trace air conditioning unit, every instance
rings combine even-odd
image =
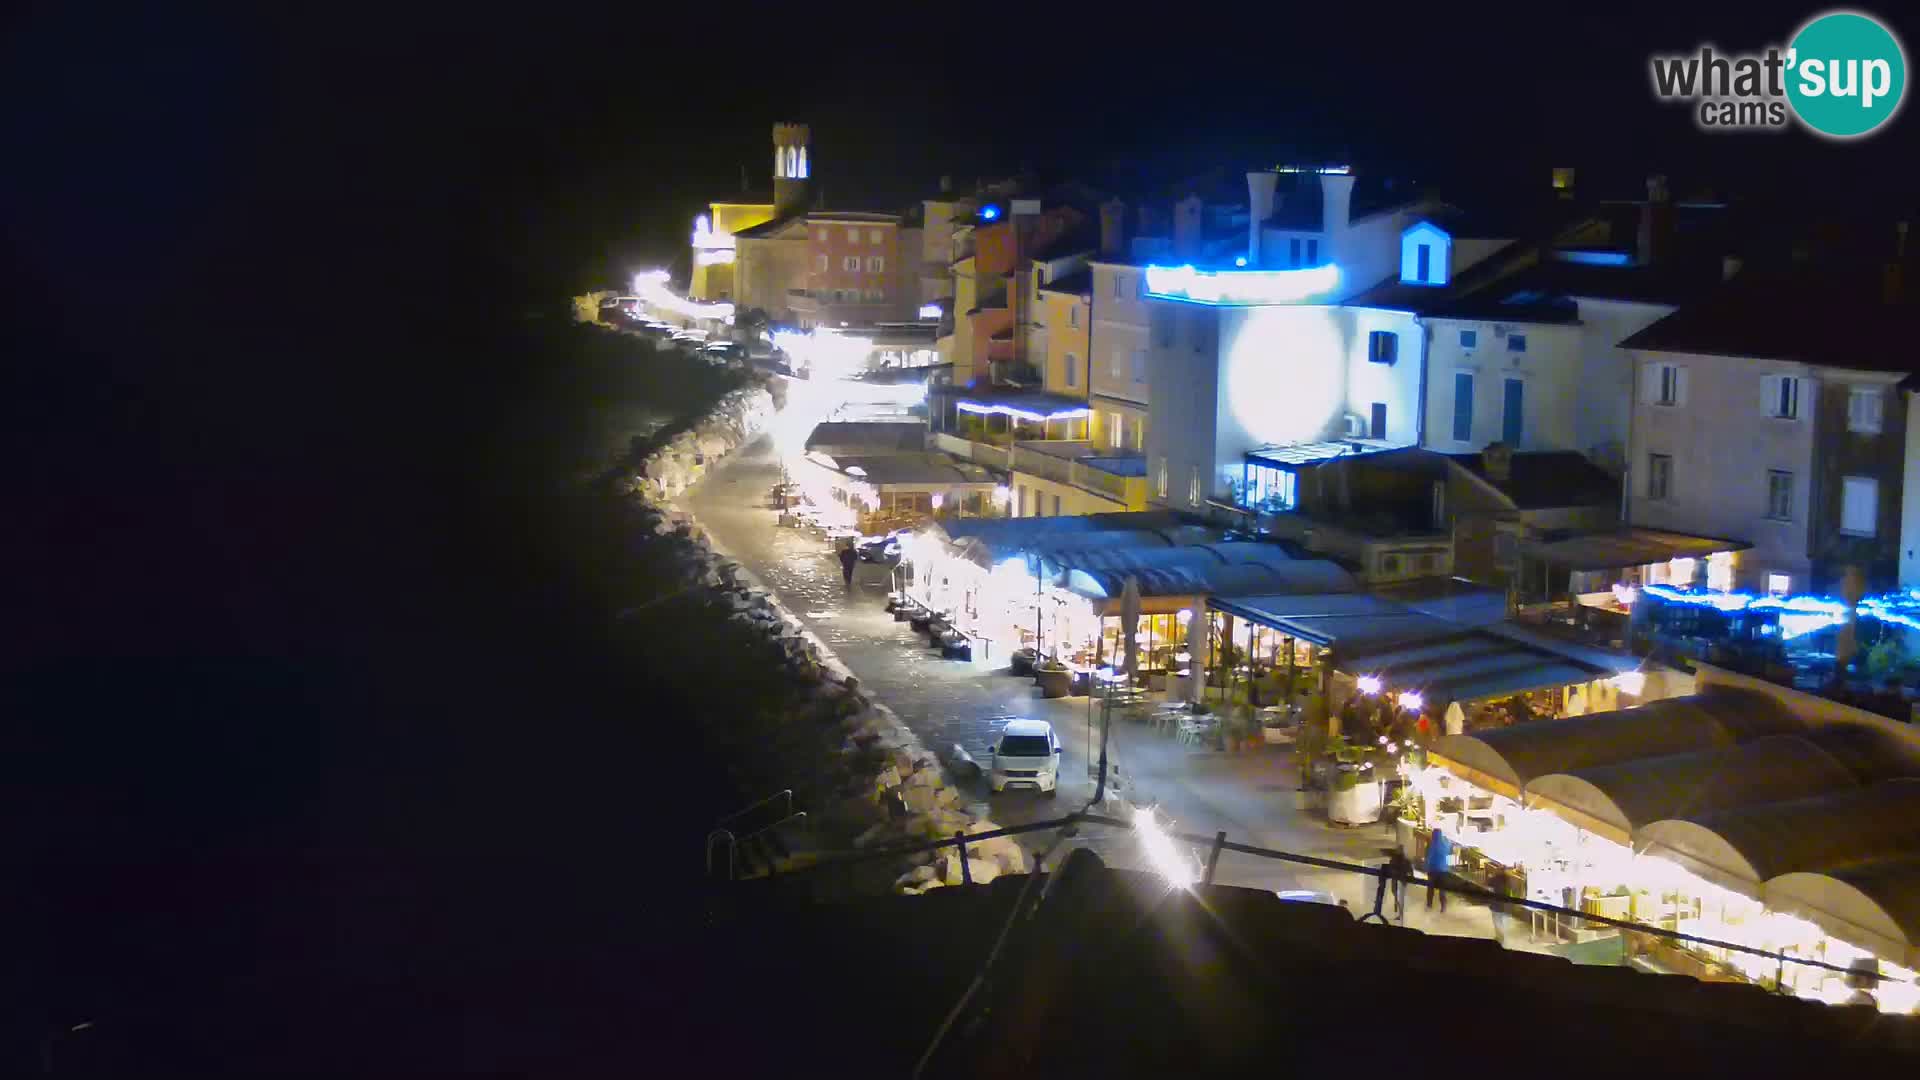
[[[1345,418],[1345,437],[1356,438],[1366,437],[1369,433],[1366,419],[1357,414],[1347,414]]]

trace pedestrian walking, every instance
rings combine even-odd
[[[1395,921],[1401,925],[1405,925],[1405,901],[1407,888],[1413,874],[1413,865],[1403,850],[1396,846],[1393,850],[1386,864],[1385,869],[1395,912]]]
[[[1515,894],[1514,882],[1508,870],[1503,866],[1495,864],[1489,879],[1489,889],[1498,898],[1490,902],[1495,942],[1505,948],[1508,935],[1512,933],[1515,917],[1510,905],[1504,901]]]
[[[1444,885],[1450,871],[1453,843],[1437,826],[1432,832],[1425,860],[1427,880],[1426,909],[1432,910],[1437,893],[1441,912],[1445,912],[1447,904],[1447,894],[1440,886]]]
[[[858,556],[850,542],[839,549],[838,556],[842,569],[844,582],[848,590],[852,588],[855,569]]]

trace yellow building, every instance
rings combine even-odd
[[[1090,271],[1080,270],[1062,276],[1037,288],[1036,308],[1042,332],[1034,336],[1035,347],[1029,354],[1041,369],[1044,388],[1049,392],[1084,400],[1089,396],[1089,375],[1088,366],[1090,331],[1091,277]]]
[[[710,202],[708,212],[695,218],[691,244],[692,270],[688,295],[700,301],[731,301],[735,299],[736,234],[776,219],[803,213],[807,202],[811,170],[809,129],[805,125],[780,123],[773,126],[774,163],[772,196],[739,196]]]

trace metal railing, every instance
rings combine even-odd
[[[1472,900],[1544,912],[1671,941],[1736,952],[1774,961],[1779,971],[1792,964],[1856,978],[1879,980],[1894,978],[1875,970],[1857,969],[1809,957],[1798,956],[1598,914],[1541,901],[1503,895],[1462,880],[1406,879],[1406,885],[1418,884]],[[949,839],[887,845],[824,857],[780,875],[794,877],[846,869],[866,863],[952,847],[957,850],[964,883],[972,883],[965,847],[982,841],[1083,824],[1097,825],[1132,831],[1132,823],[1090,812],[1077,812],[1064,817],[977,833],[960,833]],[[1384,866],[1370,866],[1233,842],[1224,831],[1208,836],[1168,830],[1168,837],[1208,851],[1201,884],[1213,885],[1221,853],[1227,851],[1378,879],[1374,909],[1359,917],[1364,921],[1385,920],[1384,906],[1392,876]],[[1785,994],[1783,978],[1776,976],[1776,989]]]
[[[804,811],[797,814],[793,808],[794,791],[789,787],[753,803],[719,820],[705,838],[705,864],[708,877],[713,877],[716,847],[724,845],[728,881],[735,878],[737,853],[741,844],[764,835],[772,829],[795,819],[805,819]],[[773,824],[753,831],[743,838],[736,836],[731,827],[752,813],[777,802],[782,803],[782,814]]]

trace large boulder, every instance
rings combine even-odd
[[[901,796],[909,812],[918,815],[931,814],[939,804],[939,790],[930,786],[909,784],[900,789]]]

